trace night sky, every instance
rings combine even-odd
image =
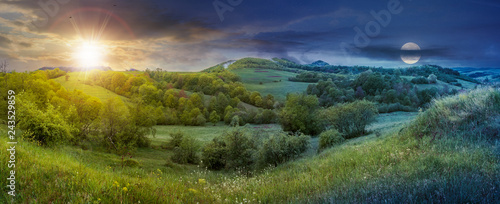
[[[272,1],[256,0],[196,0],[178,1],[168,0],[148,1],[102,0],[24,0],[0,1],[0,58],[9,60],[9,69],[19,71],[32,70],[45,66],[80,66],[76,54],[84,43],[91,43],[99,47],[99,65],[108,66],[115,70],[158,68],[173,71],[198,71],[225,61],[247,57],[259,57],[263,58],[282,57],[301,63],[309,63],[320,60],[336,65],[359,65],[393,67],[412,67],[401,60],[401,47],[408,42],[414,42],[421,48],[419,61],[413,65],[435,64],[447,67],[500,67],[500,2],[492,0],[372,0],[367,1],[345,0],[340,1],[326,0],[311,1],[297,0],[276,0]]]

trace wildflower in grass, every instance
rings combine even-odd
[[[127,187],[123,187],[122,189],[125,193],[126,192],[128,191]]]
[[[197,190],[190,188],[189,187],[188,191],[195,194],[197,193]]]
[[[199,179],[198,182],[200,184],[206,184],[206,180],[204,179]]]

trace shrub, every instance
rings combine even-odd
[[[183,139],[184,135],[184,133],[177,131],[178,132],[170,133],[171,138],[168,143],[167,142],[166,148],[171,149],[175,149],[173,148],[179,147]]]
[[[199,162],[198,151],[200,148],[199,142],[195,139],[189,136],[183,136],[181,142],[178,147],[174,147],[174,154],[172,155],[171,160],[176,163],[183,164],[189,163],[192,164],[196,164]]]
[[[244,169],[249,170],[251,166],[254,162],[252,158],[256,148],[254,144],[255,141],[250,138],[243,130],[239,129],[238,130],[224,133],[223,136],[226,146],[226,168],[231,169]]]
[[[310,137],[303,134],[298,134],[290,135],[283,132],[279,132],[266,139],[263,143],[258,151],[257,159],[260,167],[264,167],[270,164],[275,166],[275,167],[282,163],[286,162],[295,158],[305,151],[306,151],[309,145],[309,141]]]
[[[285,106],[282,110],[280,114],[280,122],[282,127],[284,131],[290,131],[294,132],[298,131],[302,132],[306,134],[314,135],[321,132],[321,126],[317,117],[317,111],[319,107],[319,103],[318,99],[315,95],[295,94],[288,94],[287,97]]]
[[[336,129],[340,132],[345,135],[346,139],[355,137],[361,135],[365,133],[365,127],[374,121],[378,111],[374,103],[364,100],[356,101],[352,103],[343,104],[328,108],[322,114],[325,121],[327,125],[332,127]]]
[[[137,160],[133,159],[128,159],[126,160],[125,160],[123,164],[125,165],[123,166],[132,167],[136,167],[140,166],[140,164]]]
[[[225,168],[226,164],[226,156],[227,150],[225,142],[220,138],[216,137],[208,144],[203,148],[202,155],[202,162],[208,169],[213,170],[219,170]]]
[[[428,77],[428,79],[429,83],[433,84],[437,83],[437,76],[433,74],[430,74]]]
[[[64,143],[68,141],[73,137],[71,134],[72,129],[67,123],[62,116],[53,106],[49,104],[46,110],[40,110],[36,105],[23,95],[18,96],[18,102],[19,118],[21,118],[18,123],[20,128],[29,132],[32,133],[32,139],[39,142],[43,145],[48,146],[52,146]]]
[[[429,84],[429,80],[427,78],[421,77],[415,77],[417,78],[413,78],[411,81],[411,83],[416,84]]]
[[[335,129],[330,129],[321,133],[319,137],[319,145],[318,152],[320,152],[325,149],[341,143],[345,141],[344,137]]]

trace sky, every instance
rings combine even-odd
[[[357,65],[391,67],[404,67],[427,64],[434,64],[446,67],[500,67],[500,2],[493,0],[324,0],[309,1],[299,0],[162,0],[154,1],[110,0],[1,0],[0,5],[0,59],[9,61],[9,70],[22,71],[33,70],[46,66],[108,66],[115,70],[158,68],[170,71],[198,71],[226,61],[249,57],[269,58],[278,57],[305,64],[321,60],[333,65]],[[401,51],[401,47],[408,42],[416,43],[421,51]],[[419,55],[419,61],[412,65],[405,63],[401,57]]]

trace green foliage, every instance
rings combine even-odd
[[[203,148],[202,155],[202,162],[208,169],[213,170],[220,170],[225,168],[226,166],[226,159],[227,151],[226,144],[223,138],[216,137],[209,143]]]
[[[280,114],[280,122],[284,131],[290,131],[294,132],[299,131],[306,134],[313,135],[318,133],[321,131],[320,124],[318,120],[316,111],[317,111],[319,107],[319,103],[317,97],[309,95],[301,94],[290,94],[287,96],[287,100],[283,109]]]
[[[168,143],[167,146],[169,149],[173,149],[180,146],[181,143],[184,137],[184,133],[180,131],[176,131],[178,132],[174,132],[170,133],[170,136],[171,138]]]
[[[414,84],[429,84],[429,80],[427,78],[423,77],[417,77],[415,78],[414,78],[410,81]]]
[[[327,148],[343,143],[345,140],[341,133],[340,133],[335,129],[330,129],[323,132],[319,135],[319,143],[318,152],[320,152]]]
[[[200,148],[200,146],[199,141],[189,136],[183,136],[179,145],[179,146],[174,148],[174,153],[171,158],[172,161],[176,163],[183,164],[198,164],[199,160],[198,152]]]
[[[202,163],[208,168],[214,170],[227,169],[234,170],[238,169],[246,172],[250,170],[264,168],[270,165],[277,166],[277,165],[294,159],[307,150],[309,143],[310,137],[303,134],[293,134],[291,135],[281,131],[273,134],[267,137],[263,137],[255,135],[252,137],[249,131],[241,129],[237,129],[229,132],[226,132],[221,136],[215,138],[208,144],[204,147],[202,155]]]
[[[220,117],[215,110],[213,111],[212,111],[209,117],[210,122],[213,123],[214,127],[220,120]]]
[[[237,130],[226,132],[221,136],[213,139],[212,142],[205,146],[202,156],[202,160],[204,165],[208,168],[215,170],[222,169],[222,168],[229,169],[240,169],[246,171],[250,170],[254,162],[253,155],[256,150],[255,141],[250,138],[243,130],[237,128]]]
[[[17,100],[17,107],[19,120],[18,125],[21,129],[31,132],[34,140],[35,140],[46,146],[53,146],[67,142],[72,139],[71,133],[72,129],[63,118],[62,114],[55,109],[51,104],[47,105],[45,110],[38,107],[32,102],[33,98],[27,94],[23,95],[18,95]]]
[[[326,124],[331,127],[336,129],[344,135],[346,139],[356,137],[365,134],[365,127],[374,121],[378,111],[374,103],[364,100],[349,103],[335,106],[329,108],[322,112],[322,116],[325,120]]]
[[[244,58],[239,60],[238,60],[230,65],[229,64],[228,69],[232,69],[251,68],[257,68],[276,69],[282,69],[283,67],[269,60],[257,58]]]
[[[263,141],[262,145],[259,149],[257,153],[257,160],[258,164],[261,168],[265,167],[269,165],[277,166],[282,163],[289,161],[296,158],[301,154],[306,151],[309,146],[310,137],[303,134],[290,135],[283,132],[279,132],[271,136]]]
[[[380,104],[377,106],[378,112],[379,113],[390,113],[399,111],[410,112],[414,112],[415,110],[415,108],[403,105],[398,102],[398,103],[385,104]]]
[[[429,83],[433,84],[437,83],[437,76],[433,74],[430,74],[428,77],[428,79]]]

